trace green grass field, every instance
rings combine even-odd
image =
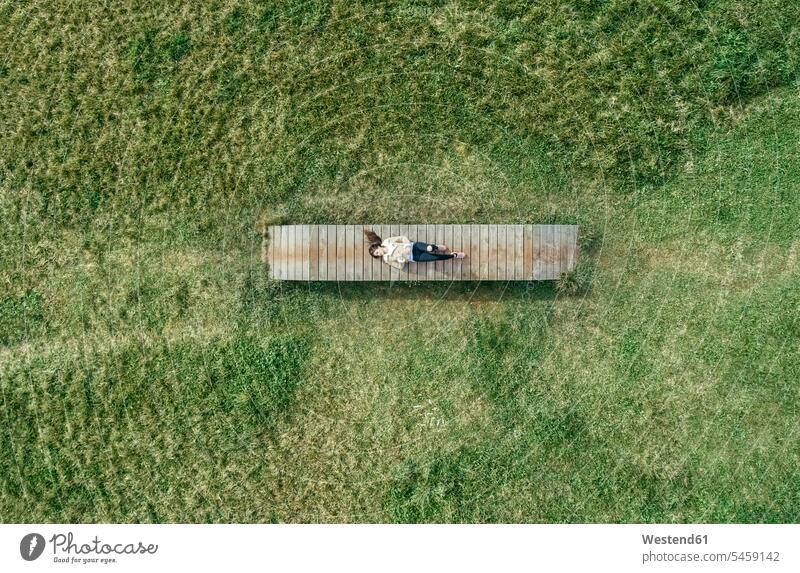
[[[337,2],[218,1],[185,5],[147,0],[108,4],[0,1],[0,519],[15,522],[800,522],[800,224],[800,3],[777,0],[620,0]],[[293,223],[579,223],[585,257],[574,290],[548,284],[276,284],[267,280],[259,259],[262,222],[277,218]]]

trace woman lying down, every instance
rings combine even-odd
[[[445,245],[437,245],[429,243],[412,241],[406,236],[396,236],[383,239],[372,231],[365,230],[364,233],[369,245],[368,251],[373,258],[381,258],[392,267],[402,270],[406,262],[420,263],[452,259],[463,259],[466,255],[462,252],[453,252]]]

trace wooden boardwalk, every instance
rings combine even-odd
[[[573,225],[466,225],[289,225],[268,227],[265,239],[264,258],[270,278],[300,281],[473,281],[551,280],[574,268],[578,257],[577,226]],[[383,238],[405,234],[410,240],[447,245],[453,250],[466,252],[466,259],[407,264],[401,272],[369,254],[362,230],[372,230]]]

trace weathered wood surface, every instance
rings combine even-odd
[[[264,259],[270,278],[300,281],[468,281],[553,280],[574,268],[578,258],[578,228],[574,225],[289,225],[268,227],[265,239]],[[363,230],[372,230],[382,237],[406,235],[410,240],[449,245],[452,250],[466,252],[466,259],[419,263],[408,263],[402,272],[369,255]]]

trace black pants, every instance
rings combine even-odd
[[[440,260],[446,260],[454,258],[456,254],[450,253],[445,254],[439,253],[427,252],[428,243],[422,242],[414,242],[412,249],[412,257],[414,262],[428,262]],[[438,248],[435,244],[430,244],[434,251]]]

